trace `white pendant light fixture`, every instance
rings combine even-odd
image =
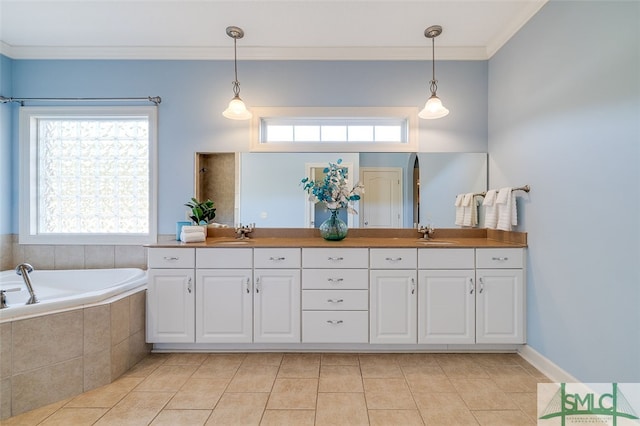
[[[237,52],[236,47],[237,39],[243,38],[244,32],[241,28],[233,26],[226,27],[226,34],[230,37],[234,39],[234,63],[235,79],[233,82],[233,88],[234,96],[230,102],[226,110],[222,113],[224,117],[236,120],[246,120],[251,118],[252,114],[246,107],[239,95],[240,91],[239,82],[237,76]]]
[[[427,101],[424,108],[419,112],[418,116],[423,119],[436,119],[444,117],[449,114],[449,110],[443,106],[441,101],[436,94],[437,88],[437,81],[435,78],[435,44],[434,39],[442,33],[442,27],[438,25],[427,27],[424,32],[425,37],[431,39],[432,43],[432,78],[430,82],[430,89],[431,95]]]

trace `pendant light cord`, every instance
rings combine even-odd
[[[235,97],[239,97],[240,90],[239,86],[239,82],[237,76],[237,39],[238,38],[234,37],[234,71],[235,79],[233,82],[233,90]]]
[[[431,95],[434,96],[436,95],[437,87],[437,81],[435,78],[435,37],[431,38],[432,44],[432,79],[430,82],[430,87]]]

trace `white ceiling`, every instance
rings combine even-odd
[[[233,25],[241,27],[245,32],[245,37],[238,41],[238,59],[376,60],[422,60],[431,58],[431,42],[423,36],[425,28],[435,24],[443,26],[443,33],[435,41],[437,59],[467,60],[487,60],[545,4],[546,0],[319,0],[122,0],[0,0],[0,52],[14,59],[233,59],[233,41],[225,33],[226,26]]]

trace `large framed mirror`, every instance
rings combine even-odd
[[[487,153],[413,153],[409,152],[387,153],[270,153],[251,152],[233,153],[198,152],[195,156],[195,194],[198,199],[212,199],[216,205],[216,221],[230,226],[239,223],[255,223],[257,227],[292,228],[314,227],[322,223],[322,215],[326,213],[321,205],[313,205],[309,201],[299,182],[306,176],[318,179],[320,165],[340,159],[351,168],[349,178],[352,184],[361,180],[365,185],[365,193],[356,207],[358,214],[347,219],[350,227],[375,228],[411,228],[416,223],[429,223],[438,228],[455,228],[455,196],[460,193],[487,191]]]

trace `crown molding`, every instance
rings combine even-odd
[[[83,46],[13,46],[0,41],[0,53],[12,59],[116,60],[231,60],[233,56],[228,48],[204,47],[144,46],[101,47]],[[261,47],[239,47],[239,61],[250,60],[308,60],[337,61],[415,61],[431,60],[429,49],[421,47]],[[436,49],[436,60],[485,60],[490,59],[484,47],[442,47]]]
[[[491,40],[487,44],[487,49],[488,59],[492,57],[544,6],[549,0],[537,0],[537,1],[526,3],[527,7],[521,11],[519,15],[506,23],[500,32]]]

